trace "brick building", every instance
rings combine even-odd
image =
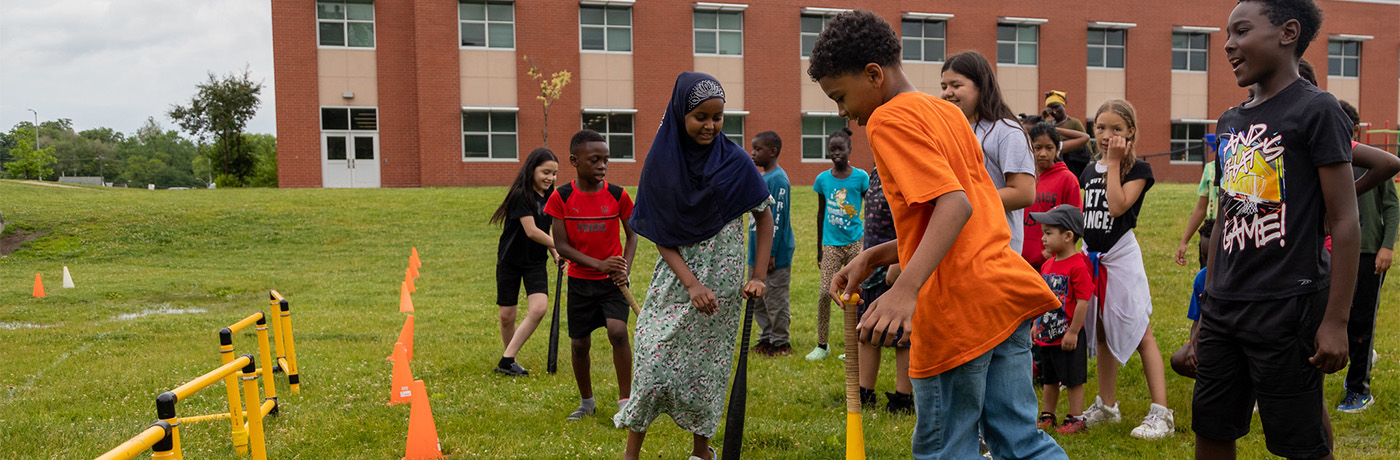
[[[272,3],[280,185],[287,187],[404,187],[508,184],[527,152],[542,145],[544,118],[537,85],[527,74],[527,56],[544,71],[570,70],[574,79],[551,109],[549,148],[566,158],[568,137],[582,125],[607,134],[612,148],[611,181],[634,185],[677,74],[690,69],[713,74],[728,92],[726,132],[746,140],[759,131],[776,130],[785,140],[781,163],[796,183],[809,183],[831,164],[823,158],[824,135],[842,125],[834,106],[806,76],[806,55],[826,19],[846,8],[870,9],[887,18],[901,33],[905,49],[904,68],[922,91],[938,92],[942,58],[964,50],[976,50],[995,61],[1003,91],[1015,112],[1038,113],[1046,89],[1068,91],[1070,115],[1086,121],[1102,101],[1123,96],[1138,107],[1140,119],[1139,154],[1194,149],[1150,158],[1160,181],[1195,181],[1200,172],[1200,138],[1219,114],[1245,98],[1224,58],[1225,22],[1235,2],[1204,0],[1169,2],[1105,0],[1086,10],[1082,3],[1061,0],[965,2],[894,0],[750,0],[749,4],[654,0],[343,0],[280,0]],[[1318,67],[1323,87],[1358,106],[1364,120],[1379,128],[1400,118],[1400,0],[1318,0],[1326,14],[1323,30],[1305,56]],[[860,128],[852,125],[857,135],[851,162],[865,169],[874,164]],[[574,175],[565,161],[560,181]]]

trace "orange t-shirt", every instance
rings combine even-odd
[[[941,374],[986,353],[1009,337],[1022,322],[1059,307],[1059,302],[1038,273],[1009,246],[1011,234],[998,193],[983,165],[982,150],[965,116],[955,105],[920,91],[899,94],[875,110],[867,124],[867,134],[896,226],[900,265],[907,266],[929,223],[934,199],[951,192],[964,191],[974,212],[941,262],[920,291],[913,320],[910,377],[925,378]]]

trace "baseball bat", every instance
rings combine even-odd
[[[852,294],[849,299],[844,302],[847,306],[844,310],[844,329],[845,349],[847,425],[846,452],[846,460],[866,460],[861,416],[861,404],[859,392],[859,360],[858,340],[856,327],[859,318],[856,306],[860,300],[859,294]]]
[[[748,298],[745,305],[744,323],[742,329],[739,358],[729,400],[721,458],[728,460],[738,460],[741,456],[740,452],[742,445],[747,394],[747,361],[753,313],[754,298]]]
[[[556,279],[556,288],[549,339],[547,362],[547,373],[552,374],[556,373],[557,369],[558,345],[560,330],[560,306],[562,286],[562,282],[564,275],[564,267],[560,266],[558,270],[558,275]]]
[[[626,284],[624,285],[619,285],[619,288],[623,293],[627,301],[630,308],[634,314],[639,315],[641,314],[641,308],[634,298],[630,290],[630,284]]]

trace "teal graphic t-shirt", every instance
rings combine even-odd
[[[822,244],[826,246],[842,246],[858,242],[863,236],[862,208],[864,195],[871,185],[867,172],[854,167],[852,173],[846,179],[837,179],[828,171],[822,172],[817,178],[812,189],[822,195],[826,203],[822,232]]]

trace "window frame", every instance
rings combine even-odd
[[[1039,65],[1039,31],[1041,24],[1037,23],[1013,23],[1003,22],[997,24],[998,30],[997,44],[998,48],[996,65],[1006,65],[1015,66],[1034,67]],[[1032,64],[1022,63],[1020,49],[1022,45],[1031,45],[1035,47],[1035,53]],[[1010,45],[1017,51],[1012,58],[1012,62],[1002,62],[1003,57],[999,47],[1002,45]],[[1011,27],[1015,32],[1013,40],[1001,40],[999,36],[999,31],[1001,27]],[[1020,32],[1024,28],[1033,29],[1035,36],[1032,42],[1025,42],[1020,40]]]
[[[1104,43],[1100,44],[1091,44],[1086,35],[1086,68],[1091,69],[1116,70],[1126,70],[1126,51],[1127,29],[1106,27],[1088,27],[1088,35],[1097,31],[1104,32]],[[1123,58],[1123,62],[1121,67],[1114,67],[1110,65],[1108,57],[1110,47],[1121,50]],[[1102,65],[1092,65],[1088,60],[1088,56],[1092,54],[1096,48],[1099,50],[1102,61]],[[1110,43],[1110,36],[1114,33],[1122,33],[1122,43],[1115,45]]]
[[[374,0],[316,0],[314,6],[317,10],[316,19],[314,25],[316,33],[318,49],[376,50],[377,46],[376,14],[374,10]],[[346,5],[351,4],[367,4],[371,6],[372,19],[366,20],[353,20],[348,18],[348,7],[342,7],[346,14],[340,19],[321,19],[319,13],[321,3]],[[367,47],[350,45],[349,28],[350,23],[370,24],[373,43]],[[322,23],[339,23],[342,27],[343,45],[327,45],[321,44],[321,34],[320,27]]]
[[[745,42],[744,32],[745,20],[743,10],[712,9],[706,8],[692,8],[692,51],[694,56],[728,57],[743,57]],[[733,33],[738,32],[740,41],[738,54],[722,54],[719,40],[720,33]],[[694,36],[702,32],[713,33],[715,38],[715,52],[711,53],[699,51],[696,47],[698,43]],[[714,29],[700,28],[695,25],[695,16],[698,13],[716,14],[716,25]],[[739,19],[739,29],[734,29],[721,28],[718,15],[735,14]]]
[[[1360,72],[1361,56],[1363,52],[1363,40],[1359,40],[1338,38],[1329,38],[1328,43],[1328,55],[1327,78],[1339,78],[1360,79]],[[1350,61],[1355,63],[1355,75],[1348,75],[1346,71],[1346,63]],[[1347,54],[1346,46],[1349,44],[1355,44],[1355,55]],[[1340,54],[1333,54],[1332,48],[1334,44],[1341,45]],[[1333,60],[1337,60],[1339,65],[1335,66],[1336,74],[1334,72]]]
[[[833,17],[839,13],[833,12],[802,12],[799,18],[799,55],[801,59],[809,59],[811,54],[811,50],[802,45],[803,38],[812,37],[813,41],[813,45],[815,45],[815,40]],[[803,31],[801,27],[801,19],[806,17],[817,18],[821,21],[821,30],[815,33]]]
[[[822,122],[822,131],[819,135],[806,133],[804,128],[801,134],[799,145],[799,154],[801,163],[827,163],[831,161],[827,154],[827,146],[829,142],[830,135],[836,128],[827,124],[837,120],[842,120],[842,126],[849,127],[849,120],[831,112],[804,112],[801,116],[803,122],[810,118],[819,118]],[[806,150],[806,141],[812,139],[820,139],[821,145],[819,157],[808,157]]]
[[[516,19],[518,15],[515,10],[516,2],[509,0],[458,0],[458,41],[459,49],[512,51],[516,50],[517,34]],[[469,46],[463,44],[462,26],[469,23],[474,24],[482,24],[485,31],[486,46]],[[511,47],[490,47],[490,28],[491,24],[509,24],[511,28]],[[470,20],[462,18],[460,6],[467,3],[480,3],[488,7],[486,13],[486,19],[478,20]],[[509,4],[512,10],[511,21],[494,21],[490,19],[489,4]]]
[[[593,129],[588,126],[589,116],[604,115],[606,130],[602,131],[595,130],[604,137],[605,141],[609,146],[610,161],[631,162],[636,162],[636,133],[637,109],[607,109],[585,108],[581,112],[580,129]],[[631,132],[625,133],[612,133],[611,116],[622,115],[631,117]],[[613,139],[615,137],[625,136],[631,139],[631,150],[626,158],[616,156],[617,152],[613,150]]]
[[[379,132],[378,128],[379,122],[378,106],[355,106],[333,105],[318,106],[318,129],[323,133],[327,132],[338,133],[342,132],[347,133],[353,132],[358,133],[375,133]],[[372,130],[362,129],[355,129],[353,124],[348,121],[350,119],[349,110],[371,110],[375,111],[375,122],[376,128]],[[324,111],[328,109],[345,110],[347,115],[347,129],[327,129],[323,126],[325,122]]]
[[[460,111],[462,118],[461,134],[463,141],[460,154],[462,162],[520,162],[520,137],[518,108],[510,107],[462,107]],[[508,158],[494,156],[494,149],[495,145],[493,136],[511,134],[515,139],[515,156]],[[469,135],[487,136],[487,157],[473,157],[467,155],[465,137]],[[467,113],[484,113],[488,115],[488,127],[486,131],[467,131],[465,124]],[[492,125],[490,114],[509,113],[514,119],[514,129],[510,131],[496,131]]]
[[[901,61],[912,63],[926,63],[941,64],[945,62],[948,56],[947,51],[947,34],[948,20],[935,18],[901,17],[900,35],[901,45],[904,45],[904,40],[914,40],[920,42],[920,59],[912,60],[905,58],[901,52]],[[921,24],[921,30],[926,31],[929,24],[934,23],[942,24],[943,32],[941,37],[929,37],[926,32],[917,37],[907,37],[903,35],[905,22],[917,22]],[[942,59],[931,61],[923,58],[927,55],[928,44],[934,41],[938,41],[942,50]]]
[[[1215,124],[1216,120],[1178,119],[1172,119],[1169,126],[1169,151],[1174,151],[1184,148],[1191,148],[1200,147],[1200,157],[1191,158],[1191,152],[1187,152],[1178,157],[1175,153],[1169,156],[1169,164],[1185,164],[1200,165],[1209,160],[1209,149],[1204,140],[1205,135],[1213,133],[1211,125]],[[1186,138],[1176,138],[1176,131],[1179,125],[1187,129]],[[1199,126],[1199,136],[1192,138],[1191,130],[1195,129]]]
[[[1209,70],[1210,33],[1187,31],[1173,31],[1172,36],[1173,40],[1171,50],[1173,55],[1172,72],[1193,73],[1207,73]],[[1185,53],[1186,57],[1186,68],[1182,69],[1177,69],[1175,61],[1175,57],[1178,52]],[[1191,58],[1193,54],[1199,54],[1202,56],[1201,61],[1203,68],[1199,69],[1193,69]],[[1191,39],[1197,36],[1203,37],[1205,42],[1202,48],[1196,48],[1191,45]],[[1186,37],[1186,48],[1178,48],[1176,45],[1176,37],[1179,35]]]
[[[611,54],[632,54],[635,47],[635,39],[634,30],[635,18],[632,4],[581,4],[579,10],[579,43],[580,53]],[[584,28],[602,29],[604,36],[604,44],[601,50],[588,49],[584,48],[583,33]],[[609,31],[613,29],[622,29],[627,29],[629,43],[627,51],[614,51],[609,49]],[[604,24],[600,25],[594,24],[582,24],[584,8],[597,8],[603,10]],[[628,15],[628,24],[624,26],[608,24],[608,13],[610,9],[621,10],[626,10]]]
[[[747,143],[746,122],[750,112],[746,111],[729,111],[727,110],[723,112],[725,122],[723,132],[728,136],[736,133],[737,137],[730,136],[732,140],[747,152],[749,149]],[[739,120],[739,127],[737,133],[732,132],[732,126],[731,122],[734,118]]]

